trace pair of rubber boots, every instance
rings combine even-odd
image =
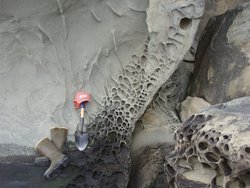
[[[62,169],[68,165],[69,161],[68,157],[62,153],[62,151],[66,142],[67,134],[67,129],[65,128],[54,128],[50,129],[51,136],[51,140],[47,139],[49,138],[44,138],[38,142],[35,148],[37,152],[46,157],[50,159],[50,164],[49,168],[45,171],[44,176],[46,178],[50,180],[54,179],[61,171]],[[41,157],[40,156],[40,160],[45,160],[46,162],[46,158],[41,159]]]

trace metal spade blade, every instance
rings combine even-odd
[[[88,143],[88,134],[87,132],[81,133],[80,131],[76,130],[75,135],[75,143],[77,148],[81,151],[82,151],[87,147]]]
[[[88,143],[88,137],[87,128],[85,124],[84,123],[84,106],[85,108],[84,102],[80,104],[81,108],[81,113],[80,120],[80,124],[77,128],[75,134],[75,143],[77,148],[81,151],[82,151],[87,147]],[[80,129],[79,127],[80,126]]]

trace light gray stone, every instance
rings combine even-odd
[[[179,104],[178,108],[181,121],[183,122],[189,118],[192,115],[200,112],[204,109],[210,106],[210,104],[203,99],[201,98],[196,97],[192,97],[188,96],[186,99]]]
[[[0,103],[2,107],[0,111],[0,143],[16,143],[27,146],[33,146],[40,138],[47,136],[49,128],[61,126],[67,127],[72,135],[78,122],[78,115],[73,107],[72,99],[77,90],[88,90],[93,97],[86,110],[86,123],[91,123],[89,127],[91,141],[95,141],[103,136],[109,138],[114,132],[121,143],[125,143],[129,141],[134,128],[134,123],[143,113],[157,91],[169,78],[176,69],[191,45],[201,17],[203,13],[204,1],[193,0],[173,2],[169,0],[159,1],[111,1],[56,1],[2,0],[0,9],[1,15],[0,38],[1,46]],[[106,119],[111,116],[115,118]]]

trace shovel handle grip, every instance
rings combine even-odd
[[[79,107],[81,107],[81,111],[80,118],[84,118],[84,110],[85,106],[84,102],[80,104],[82,105]]]
[[[85,131],[84,128],[85,130],[84,119],[84,111],[85,105],[83,101],[80,106],[81,107],[80,118],[81,132]]]

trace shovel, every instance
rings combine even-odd
[[[85,104],[90,101],[90,99],[91,97],[89,93],[85,92],[78,92],[75,97],[74,102],[75,108],[80,108],[80,125],[79,123],[76,129],[75,136],[75,143],[78,150],[82,151],[87,147],[88,143],[88,137],[87,128],[85,124],[84,123],[84,114]]]

